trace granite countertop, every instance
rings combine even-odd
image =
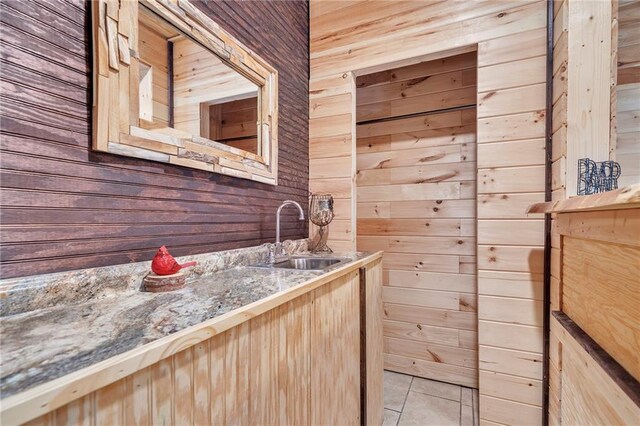
[[[308,271],[237,266],[204,276],[190,278],[186,288],[166,293],[148,293],[130,289],[112,296],[69,305],[52,306],[6,316],[0,318],[0,329],[2,333],[0,392],[5,398],[76,371],[231,311],[323,275],[323,271]],[[349,253],[336,256],[350,258],[352,262],[366,257],[365,253]]]

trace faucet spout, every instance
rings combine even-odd
[[[305,220],[304,212],[301,206],[298,202],[291,200],[286,200],[278,207],[276,215],[276,243],[280,243],[280,215],[283,208],[288,205],[293,205],[298,208],[299,212],[299,220]]]
[[[276,238],[275,249],[271,256],[273,257],[270,259],[271,263],[276,263],[280,261],[284,257],[281,255],[282,249],[282,245],[280,239],[280,215],[283,208],[288,205],[292,205],[296,207],[299,211],[299,220],[304,220],[305,218],[304,212],[300,204],[295,201],[291,200],[286,200],[281,204],[277,210],[276,217]]]

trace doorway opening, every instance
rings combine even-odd
[[[475,51],[394,69],[358,76],[356,83],[357,146],[356,151],[357,249],[367,251],[383,250],[384,353],[385,369],[392,371],[473,388],[478,388],[476,197],[477,164],[476,159],[477,57]]]

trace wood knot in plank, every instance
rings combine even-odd
[[[441,153],[435,155],[423,157],[418,160],[418,162],[422,163],[426,162],[435,161],[444,158],[446,154],[445,153]]]

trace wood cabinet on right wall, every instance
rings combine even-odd
[[[640,182],[640,0],[587,1],[571,0],[554,0],[553,98],[552,175],[553,202],[560,202],[577,194],[577,160],[586,156],[595,161],[614,160],[620,163],[622,172],[618,183],[620,188]],[[563,359],[575,358],[584,360],[579,352],[579,345],[567,344],[568,333],[552,319],[550,335],[549,384],[549,422],[553,425],[568,420],[563,417],[562,387],[577,377],[571,378],[573,364],[563,363]],[[557,217],[552,217],[551,286],[550,290],[551,312],[563,310],[564,249],[572,247],[563,245],[562,226]],[[583,219],[593,218],[598,222],[583,221],[584,227],[595,227],[580,237],[588,237],[607,220],[615,221],[615,215],[604,216],[595,212],[591,214],[582,214]],[[620,235],[630,231],[618,230]]]

